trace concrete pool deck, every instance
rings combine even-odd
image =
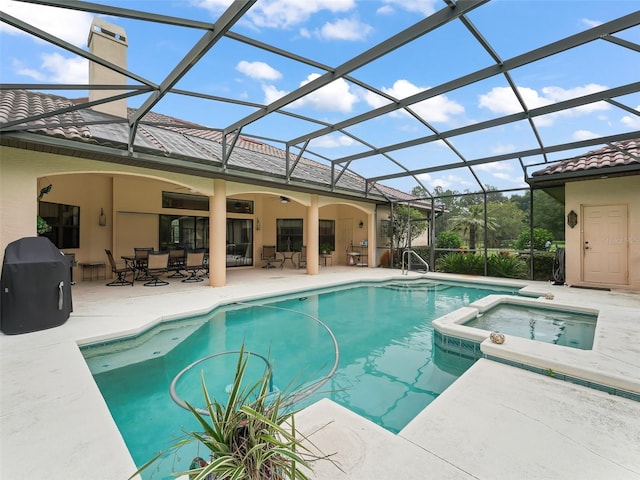
[[[316,462],[313,477],[319,479],[419,478],[484,479],[640,479],[640,402],[485,359],[480,360],[396,436],[326,399],[297,414],[297,426],[326,454],[333,454],[342,471],[329,461]],[[73,314],[63,326],[15,336],[0,335],[0,479],[10,480],[27,478],[113,480],[129,478],[136,469],[77,345],[140,332],[159,321],[202,312],[222,303],[365,280],[407,279],[397,270],[328,266],[312,277],[299,270],[236,269],[228,271],[227,287],[215,288],[173,280],[165,287],[105,287],[104,282],[83,282],[73,286]],[[636,292],[583,290],[537,282],[474,278],[430,273],[426,278],[469,280],[523,285],[527,294],[541,296],[553,292],[555,302],[600,310],[594,351],[568,355],[540,347],[540,343],[508,338],[504,345],[486,346],[523,357],[549,358],[560,365],[568,360],[573,368],[586,368],[604,377],[618,375],[633,392],[640,382],[640,294]]]

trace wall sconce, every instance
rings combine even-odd
[[[38,200],[41,200],[44,196],[44,195],[49,193],[50,192],[52,188],[52,184],[49,183],[46,187],[42,188],[39,193]]]
[[[259,218],[257,218],[256,221],[256,230],[259,231],[261,230],[261,223]]]
[[[280,202],[284,204],[291,202],[289,198],[284,196],[280,196]]]
[[[572,210],[568,213],[567,218],[567,223],[569,227],[573,228],[577,225],[578,221],[578,217],[577,213],[573,210]]]
[[[106,216],[104,213],[103,208],[101,208],[99,218],[99,226],[106,226],[107,222]]]
[[[364,222],[361,220],[358,225],[358,226],[361,230],[364,226]]]

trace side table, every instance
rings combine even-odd
[[[87,271],[88,273],[88,280],[93,282],[95,272],[95,280],[106,279],[106,264],[103,262],[81,262],[78,264],[82,269],[82,278],[84,282],[87,278]],[[102,268],[102,276],[99,275]]]

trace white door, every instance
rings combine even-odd
[[[587,282],[613,284],[628,284],[628,276],[627,205],[602,205],[598,206],[583,206],[582,212],[583,220],[583,281]]]

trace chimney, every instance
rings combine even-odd
[[[88,39],[88,44],[90,52],[99,57],[123,68],[127,68],[127,42],[125,29],[105,21],[98,17],[94,17]],[[89,85],[126,85],[127,77],[90,60],[89,65]],[[126,98],[94,106],[94,110],[120,117],[127,118],[127,109]],[[89,90],[89,101],[99,100],[116,94],[125,93],[125,90]]]

